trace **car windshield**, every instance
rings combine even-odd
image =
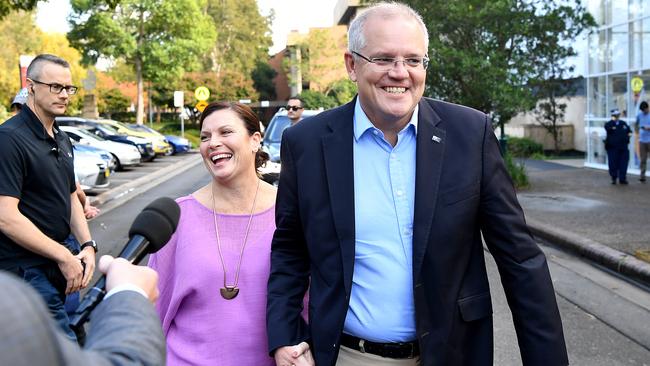
[[[130,124],[125,124],[127,127],[128,128],[132,130],[137,131],[152,133],[158,135],[160,135],[161,134],[157,131],[149,127],[144,125]]]
[[[117,130],[110,126],[104,125],[98,125],[93,127],[95,128],[95,129],[100,131],[107,135],[121,135]]]
[[[290,119],[286,116],[276,116],[270,123],[268,128],[265,132],[265,140],[269,142],[276,143],[281,142],[282,134],[285,129],[290,126]]]
[[[79,135],[80,135],[84,138],[93,139],[99,141],[105,141],[104,139],[100,137],[85,129],[78,129],[77,131]]]

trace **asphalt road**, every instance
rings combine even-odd
[[[650,365],[650,292],[571,255],[547,245],[541,245],[546,253],[555,287],[559,307],[562,317],[571,365],[602,366],[629,365]],[[209,177],[200,163],[179,175],[135,197],[127,197],[111,203],[111,210],[90,222],[91,232],[100,245],[100,254],[109,253],[116,255],[127,241],[127,233],[133,219],[148,203],[161,196],[176,198],[190,193],[209,182]],[[488,254],[488,265],[494,311],[495,365],[521,365],[515,332],[495,264]]]

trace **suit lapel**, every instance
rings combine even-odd
[[[446,131],[438,126],[443,122],[426,99],[422,99],[419,104],[419,109],[417,135],[416,162],[415,202],[414,213],[413,250],[413,281],[417,283],[423,260],[428,245],[438,194],[440,176],[443,164],[446,140]]]
[[[331,132],[322,138],[322,143],[331,208],[335,227],[341,248],[343,274],[346,293],[350,294],[351,288],[355,250],[354,195],[353,139],[353,115],[356,98],[341,108],[340,114],[328,122]]]

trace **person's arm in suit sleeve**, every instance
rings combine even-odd
[[[267,328],[269,352],[272,356],[276,349],[283,346],[291,346],[296,345],[310,338],[308,326],[301,315],[303,307],[303,299],[309,283],[309,267],[310,259],[303,232],[302,223],[300,217],[298,183],[295,160],[290,142],[294,136],[293,131],[286,130],[283,136],[281,150],[282,169],[280,175],[276,207],[276,230],[273,237],[271,256],[271,270],[268,283],[267,314]]]
[[[484,127],[482,181],[481,185],[480,224],[485,241],[496,262],[510,309],[512,313],[523,363],[527,365],[568,365],[568,360],[562,325],[553,287],[545,256],[534,240],[525,222],[523,211],[518,202],[512,181],[504,164],[496,137],[487,118]]]
[[[128,276],[138,273],[138,279],[132,282],[147,292],[148,298],[135,291],[122,291],[114,294],[100,303],[91,315],[92,322],[84,350],[68,339],[61,331],[50,315],[39,295],[29,286],[16,277],[0,272],[0,286],[4,295],[0,300],[0,333],[4,341],[0,344],[0,364],[16,366],[29,365],[152,365],[163,365],[165,361],[165,343],[158,318],[151,302],[157,295],[155,287],[156,277],[155,273],[145,273],[142,267],[133,272],[121,274]],[[117,266],[132,266],[125,261]],[[112,287],[108,278],[107,289]],[[140,286],[144,282],[146,286]]]

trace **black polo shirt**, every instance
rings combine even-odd
[[[50,137],[34,113],[25,105],[20,113],[0,125],[0,196],[9,196],[19,198],[19,211],[47,236],[58,242],[63,242],[70,233],[70,221],[71,209],[70,194],[76,190],[74,172],[72,144],[66,134],[59,130],[58,124],[54,123],[54,138]],[[0,232],[0,269],[14,269],[19,266],[33,265],[50,262],[50,260],[25,249],[12,241],[4,233]]]

